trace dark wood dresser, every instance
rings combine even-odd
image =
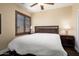
[[[74,49],[75,44],[75,40],[74,36],[70,35],[60,35],[61,40],[63,47],[73,47]]]

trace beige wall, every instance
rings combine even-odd
[[[34,26],[46,26],[50,25],[48,26],[53,25],[59,25],[60,29],[60,33],[63,29],[63,25],[62,27],[63,23],[64,22],[66,22],[64,21],[68,22],[72,29],[69,31],[69,34],[73,35],[74,33],[74,29],[72,15],[72,6],[67,6],[69,7],[65,7],[52,10],[43,12],[36,13],[32,14],[32,20],[33,32],[34,30]]]
[[[31,16],[31,14],[26,11],[26,9],[16,4],[0,4],[0,11],[2,24],[2,34],[0,34],[0,50],[6,48],[8,44],[12,39],[13,38],[15,37],[15,10],[17,10],[27,15]]]

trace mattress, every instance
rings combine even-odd
[[[14,50],[19,54],[23,55],[29,53],[36,54],[34,55],[41,56],[67,56],[67,52],[63,49],[61,42],[60,36],[57,34],[41,33],[34,33],[36,34],[26,35],[20,36],[15,38],[9,43],[8,47],[11,51],[15,51]]]

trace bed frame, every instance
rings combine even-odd
[[[35,33],[52,33],[59,34],[59,26],[35,26]]]

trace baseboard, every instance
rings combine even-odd
[[[8,48],[4,48],[6,49],[0,50],[0,55],[5,53],[5,52],[9,51]]]

